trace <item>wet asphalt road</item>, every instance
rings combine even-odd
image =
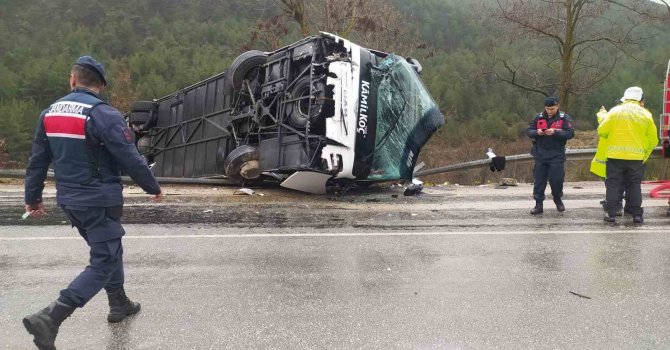
[[[130,297],[143,303],[141,313],[115,326],[106,323],[106,299],[102,293],[63,324],[57,343],[59,349],[558,349],[670,349],[670,218],[665,216],[666,202],[646,200],[646,225],[635,227],[627,216],[614,226],[602,224],[598,201],[602,196],[602,183],[566,185],[566,213],[560,214],[548,205],[542,217],[528,216],[530,185],[507,189],[456,187],[427,189],[421,197],[404,197],[399,189],[381,189],[339,198],[307,196],[266,189],[264,197],[232,197],[229,192],[205,193],[174,189],[164,204],[147,204],[141,196],[129,196],[125,239],[126,289]],[[22,317],[46,305],[87,263],[87,246],[54,210],[44,222],[17,222],[22,211],[10,205],[20,194],[7,188],[0,203],[0,349],[31,349],[31,340],[20,323]]]

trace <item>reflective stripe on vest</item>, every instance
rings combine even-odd
[[[62,101],[54,103],[44,117],[44,125],[47,137],[56,137],[80,139],[85,139],[85,124],[87,116],[83,114],[84,109],[89,109],[93,106],[86,104],[70,101]]]
[[[53,161],[53,165],[56,176],[56,181],[73,184],[88,184],[95,178],[100,177],[99,166],[99,146],[92,145],[86,133],[86,125],[91,119],[90,113],[96,106],[105,102],[86,91],[76,90],[52,104],[44,115],[42,123],[49,143]]]

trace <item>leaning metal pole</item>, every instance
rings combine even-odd
[[[491,164],[491,159],[484,159],[456,164],[430,169],[419,171],[413,175],[416,177],[450,172],[477,168],[486,167]],[[566,160],[591,160],[595,154],[596,150],[595,148],[590,148],[586,149],[566,149]],[[531,161],[534,158],[529,154],[516,154],[518,155],[506,156],[504,161],[507,163]],[[656,147],[651,156],[653,158],[660,158],[661,147]]]

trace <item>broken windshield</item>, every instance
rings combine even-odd
[[[409,179],[420,149],[430,137],[444,122],[443,116],[413,67],[403,58],[393,55],[389,55],[376,67],[372,68],[372,82],[377,91],[377,122],[374,157],[371,172],[367,179],[374,180],[388,180],[402,178]]]

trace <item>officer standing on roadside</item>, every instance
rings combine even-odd
[[[634,223],[639,224],[643,223],[643,216],[641,188],[641,182],[644,176],[645,164],[658,142],[657,129],[650,112],[644,108],[643,90],[637,86],[626,89],[622,98],[622,104],[612,108],[598,128],[599,137],[605,139],[607,143],[606,182],[606,211],[605,222],[614,223],[616,219],[617,201],[623,186],[626,193],[626,205],[632,214]]]
[[[52,163],[54,168],[58,204],[90,248],[90,264],[61,292],[58,299],[42,310],[23,319],[24,326],[34,337],[34,342],[39,349],[55,349],[55,341],[60,325],[77,308],[82,307],[102,289],[107,291],[110,309],[107,318],[108,322],[118,322],[140,310],[140,304],[129,300],[124,291],[124,278],[122,237],[125,233],[120,221],[123,208],[122,186],[120,180],[120,174],[122,170],[158,202],[162,197],[161,188],[135,147],[132,134],[120,112],[100,99],[99,93],[107,84],[103,65],[88,55],[79,58],[71,69],[69,81],[72,91],[42,112],[37,125],[25,181],[25,210],[33,217],[40,217],[46,214],[42,199],[42,193],[48,168]]]
[[[565,207],[562,201],[564,176],[565,150],[566,141],[574,137],[574,133],[571,116],[559,110],[559,102],[557,97],[547,97],[544,101],[544,111],[536,115],[527,130],[527,134],[533,141],[531,153],[535,160],[534,171],[533,169],[534,181],[533,196],[536,202],[535,206],[531,211],[532,215],[543,213],[543,204],[547,182],[549,181],[554,202],[559,213],[565,211]]]

